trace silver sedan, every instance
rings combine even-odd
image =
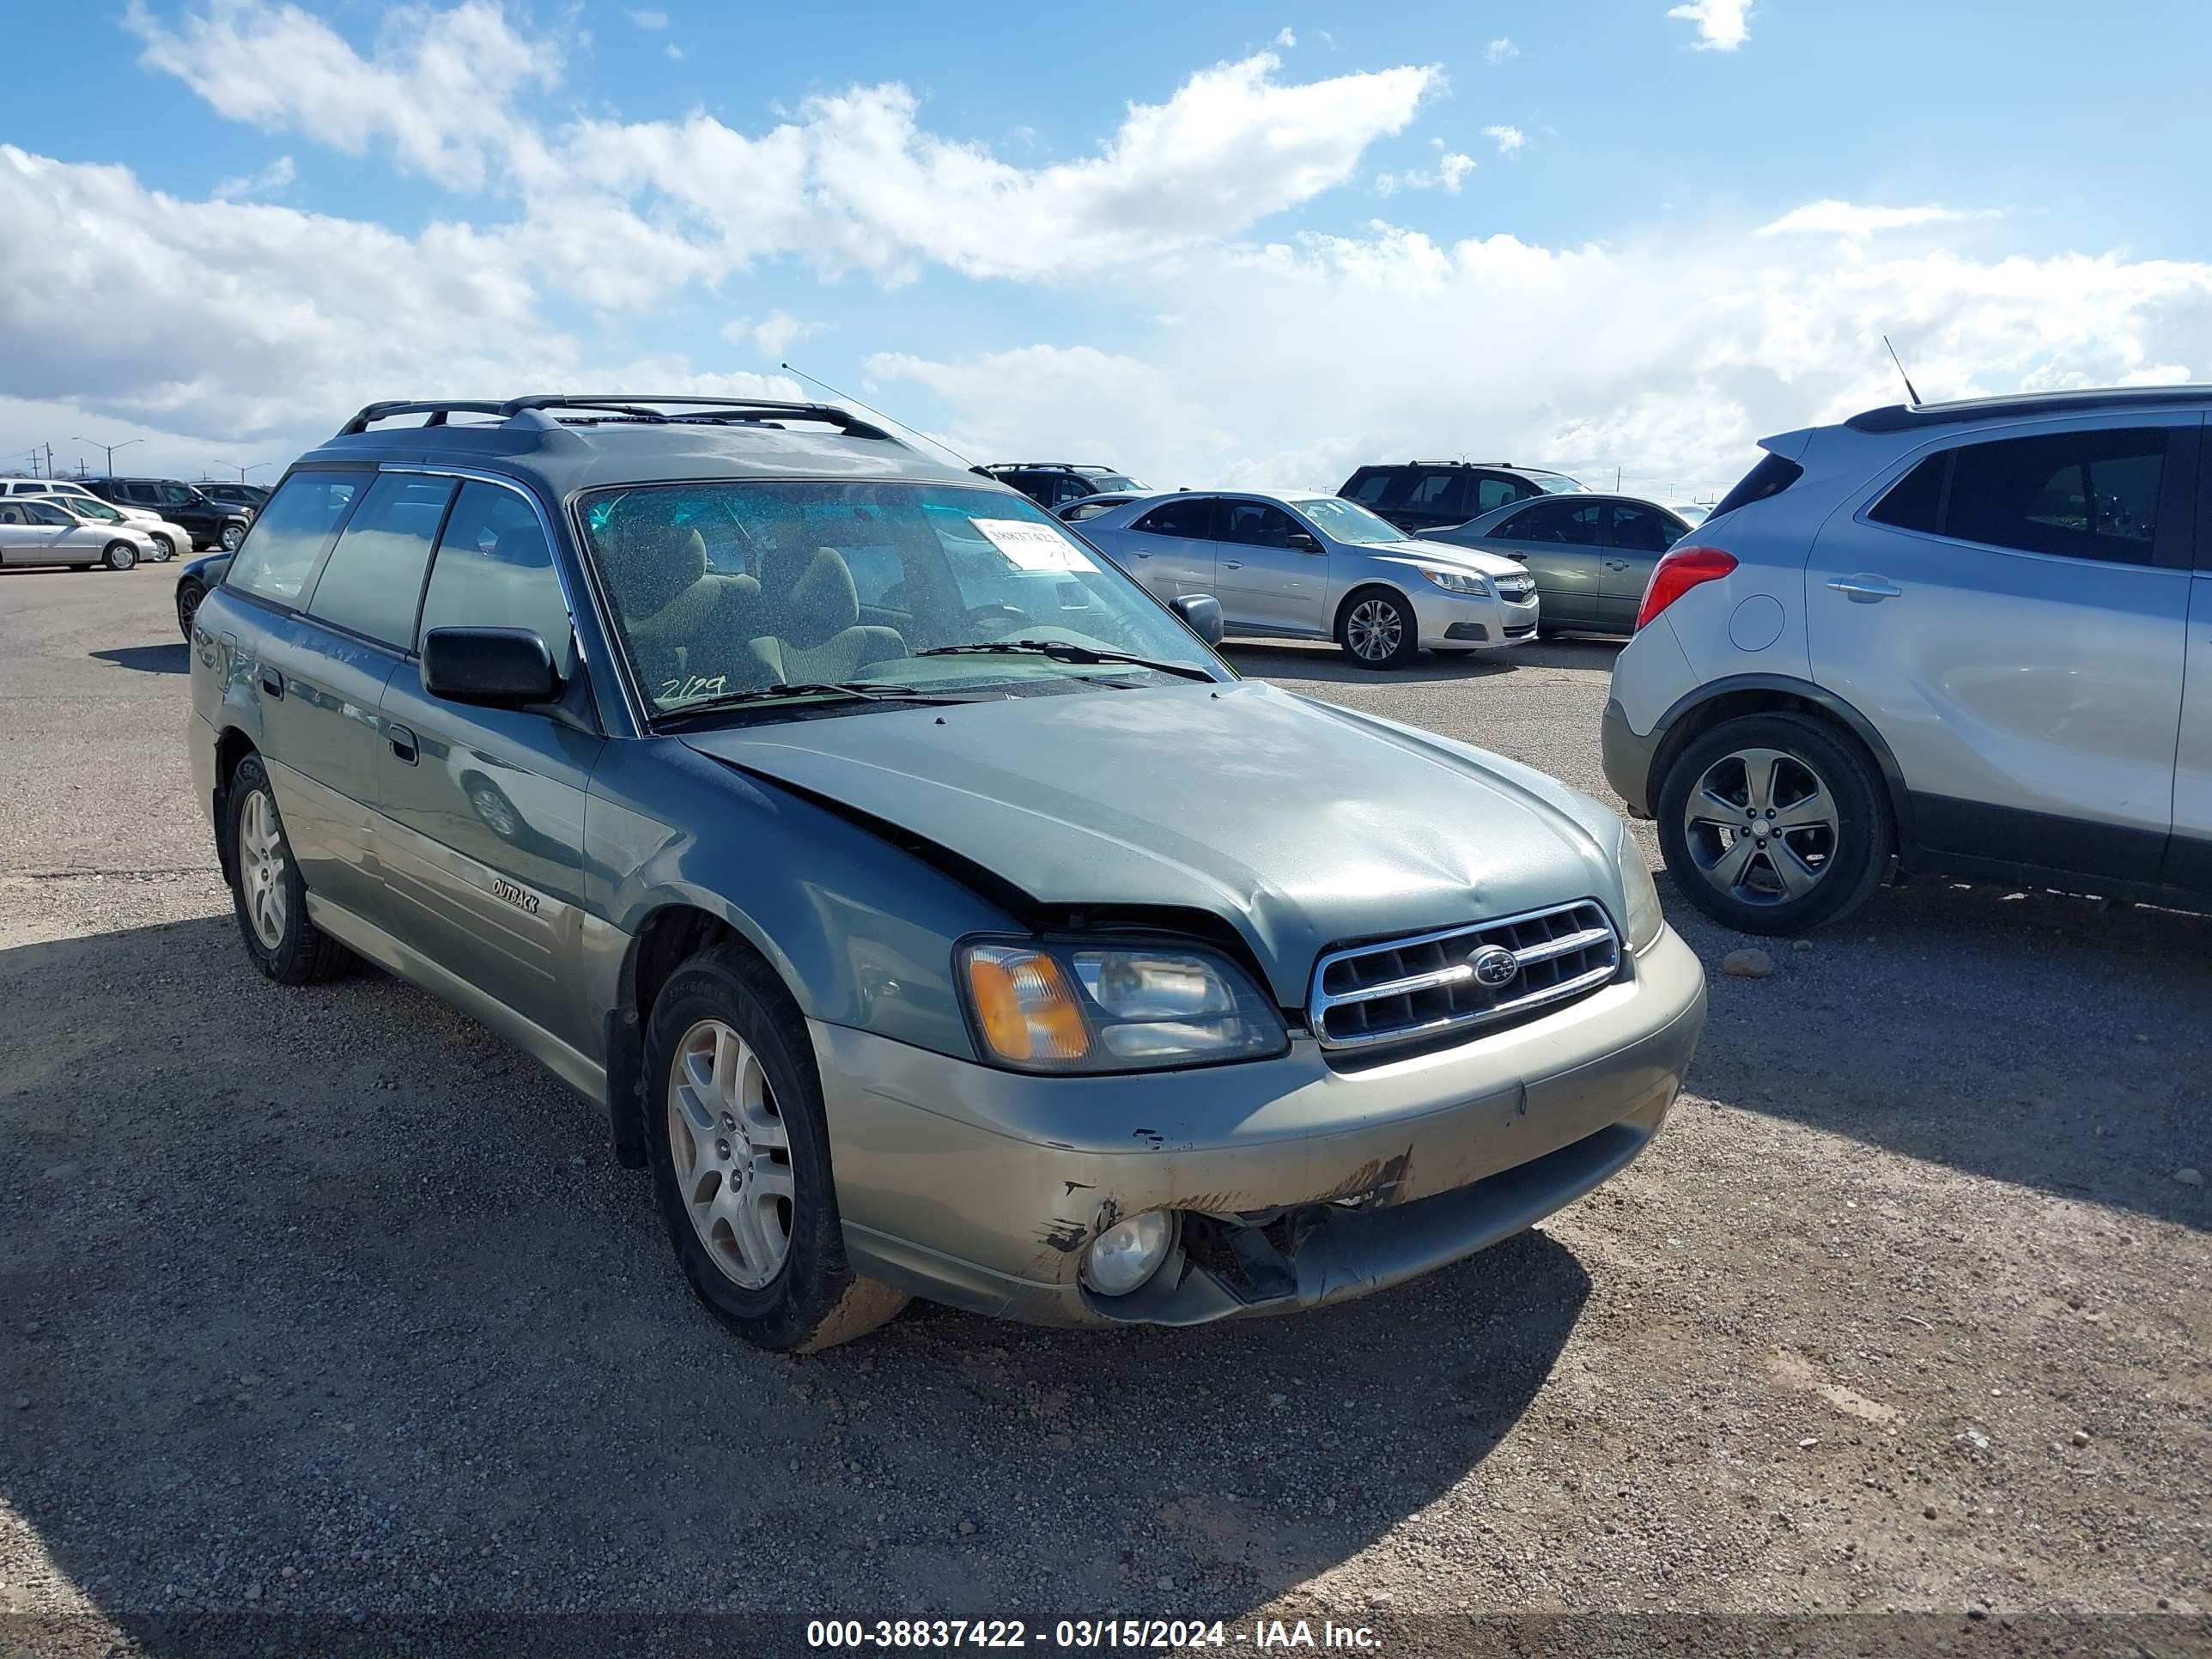
[[[56,500],[21,497],[0,501],[0,565],[48,564],[88,566],[103,563],[112,569],[126,570],[156,550],[152,538],[137,526],[98,523],[69,512]]]
[[[1484,552],[1413,540],[1362,507],[1334,495],[1187,492],[1133,501],[1083,521],[1079,531],[1162,600],[1209,592],[1222,605],[1226,632],[1239,635],[1335,639],[1360,665],[1383,670],[1408,665],[1421,649],[1480,652],[1516,645],[1536,633],[1538,608],[1534,580],[1515,562]]]

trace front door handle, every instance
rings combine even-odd
[[[1241,561],[1225,560],[1222,562],[1222,568],[1230,570],[1237,570],[1244,568]]]
[[[1607,560],[1605,568],[1616,572],[1623,572],[1628,568],[1627,562],[1620,560]]]
[[[1877,574],[1860,574],[1855,575],[1832,577],[1826,585],[1832,590],[1844,593],[1854,603],[1870,604],[1900,596],[1903,590]]]
[[[393,754],[404,764],[416,765],[419,757],[419,748],[416,734],[404,726],[393,725],[387,728],[387,738]]]
[[[285,681],[280,672],[264,666],[260,672],[259,681],[262,692],[273,700],[281,700],[285,694]]]

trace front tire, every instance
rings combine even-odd
[[[139,560],[136,547],[127,542],[117,541],[109,544],[104,551],[103,561],[109,569],[118,571],[126,571],[133,568]]]
[[[1346,653],[1358,666],[1379,672],[1400,669],[1409,665],[1419,653],[1418,625],[1409,601],[1390,589],[1377,586],[1357,590],[1346,601],[1339,619],[1336,639]]]
[[[235,526],[226,526],[221,531],[219,538],[221,547],[225,553],[234,554],[244,539],[245,531]]]
[[[647,1024],[647,1144],[657,1198],[672,1244],[694,1295],[725,1325],[752,1345],[778,1352],[813,1352],[861,1335],[894,1316],[908,1299],[903,1291],[854,1275],[846,1260],[819,1079],[800,1012],[768,966],[742,947],[724,945],[699,953],[675,971],[655,1001]]]
[[[188,582],[180,586],[176,597],[177,615],[181,631],[187,643],[192,639],[194,625],[198,610],[204,596],[204,590],[198,582]]]
[[[153,559],[157,562],[165,562],[175,558],[177,550],[172,538],[156,533],[150,536],[156,550]]]
[[[246,951],[264,975],[283,984],[301,985],[334,977],[349,969],[356,960],[344,947],[316,927],[307,916],[305,889],[284,832],[265,769],[258,756],[248,755],[235,769],[227,798],[229,862],[235,912]]]
[[[1656,813],[1664,861],[1685,897],[1711,918],[1739,931],[1766,935],[1801,934],[1841,918],[1866,901],[1888,871],[1895,841],[1887,793],[1870,759],[1858,744],[1821,721],[1786,712],[1730,719],[1691,742],[1670,764],[1657,793]]]

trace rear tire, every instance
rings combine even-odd
[[[138,561],[138,555],[135,547],[127,542],[117,541],[107,545],[103,556],[105,564],[112,570],[125,571],[133,568]]]
[[[750,1344],[775,1352],[814,1352],[862,1335],[895,1316],[909,1298],[902,1290],[855,1275],[846,1259],[819,1078],[801,1012],[767,964],[742,947],[725,945],[700,952],[674,971],[653,1004],[647,1024],[647,1143],[659,1205],[677,1258],[695,1295],[718,1320]]]
[[[1879,887],[1892,862],[1895,833],[1887,790],[1870,757],[1858,742],[1819,720],[1779,712],[1729,719],[1693,740],[1672,761],[1656,793],[1656,818],[1665,863],[1683,896],[1708,916],[1738,931],[1765,935],[1801,934],[1848,915]]]
[[[1353,662],[1362,667],[1380,672],[1409,666],[1419,653],[1418,625],[1410,602],[1394,590],[1380,586],[1357,589],[1346,601],[1338,619],[1337,641]]]
[[[266,770],[258,756],[247,755],[234,769],[226,798],[228,849],[234,907],[246,951],[264,975],[283,984],[300,985],[332,978],[350,970],[358,960],[341,945],[315,927],[307,915],[306,891],[283,828]]]
[[[196,582],[188,582],[180,586],[176,597],[178,620],[185,639],[189,642],[193,636],[193,627],[198,608],[204,596],[204,589]]]

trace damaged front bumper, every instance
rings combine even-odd
[[[1340,1071],[1307,1036],[1279,1060],[1132,1077],[1034,1078],[957,1060],[844,1027],[813,1024],[848,1257],[859,1273],[986,1315],[1059,1325],[1182,1324],[1310,1307],[1376,1291],[1473,1254],[1522,1231],[1625,1168],[1659,1131],[1703,1029],[1706,988],[1697,957],[1669,929],[1614,983],[1542,1019],[1430,1054]],[[1153,1208],[1180,1212],[1179,1246],[1146,1285],[1125,1297],[1100,1297],[1081,1284],[1078,1265],[1091,1238],[1120,1219]]]

